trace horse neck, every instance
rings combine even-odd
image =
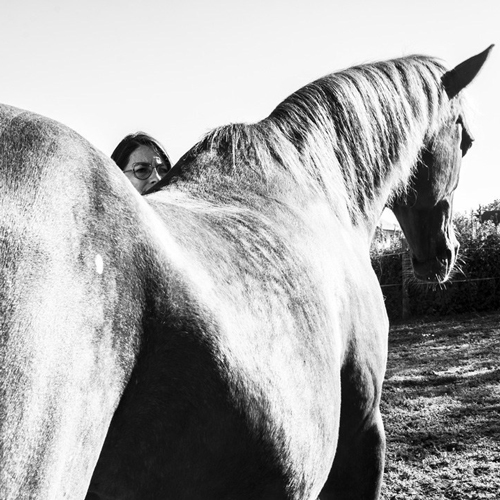
[[[320,79],[299,90],[284,101],[272,112],[267,121],[295,148],[299,155],[298,170],[305,170],[309,178],[338,211],[346,206],[353,224],[373,226],[387,201],[399,189],[407,185],[420,152],[440,127],[449,106],[440,80],[444,70],[438,61],[422,56],[410,57],[352,68]]]
[[[337,107],[331,103],[318,102],[318,98],[308,99],[310,95],[293,97],[275,110],[266,121],[267,125],[274,128],[276,137],[282,137],[277,143],[286,143],[295,149],[297,161],[291,163],[291,174],[297,178],[307,178],[306,183],[321,196],[325,197],[339,216],[348,217],[353,226],[372,234],[385,205],[391,197],[407,186],[422,148],[436,132],[443,118],[442,100],[438,89],[436,95],[428,99],[421,94],[418,105],[398,99],[354,105],[349,109],[348,103]]]
[[[273,152],[273,157],[287,165],[288,172],[295,181],[295,187],[288,198],[305,200],[307,191],[311,200],[323,199],[345,226],[351,225],[353,229],[366,234],[370,241],[381,214],[388,201],[402,186],[406,185],[411,174],[426,133],[426,127],[420,124],[409,130],[407,136],[401,138],[393,159],[385,158],[376,158],[366,164],[361,156],[357,156],[355,151],[345,150],[339,154],[338,137],[333,129],[326,130],[299,138],[295,136],[293,145],[290,139],[292,132],[281,124],[274,122],[273,126],[279,129],[277,142],[283,151],[287,151],[286,156],[274,146],[270,147]]]

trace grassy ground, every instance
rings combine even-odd
[[[488,315],[459,317],[433,322],[412,322],[393,326],[390,333],[388,368],[384,388],[382,408],[387,438],[386,467],[384,477],[383,496],[385,500],[441,499],[464,500],[500,499],[500,312]]]

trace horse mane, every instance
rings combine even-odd
[[[320,78],[289,96],[265,119],[255,124],[233,124],[218,128],[208,133],[194,150],[216,151],[218,155],[230,155],[231,161],[220,162],[218,168],[228,169],[245,185],[257,174],[267,186],[272,175],[273,164],[290,175],[303,186],[310,186],[316,193],[327,197],[337,206],[346,206],[351,220],[356,221],[370,210],[370,202],[381,194],[380,190],[389,183],[393,195],[405,187],[419,156],[422,145],[430,141],[449,114],[450,106],[440,79],[446,70],[439,60],[425,56],[409,56],[403,58],[357,66]]]

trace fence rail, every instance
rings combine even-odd
[[[472,282],[487,281],[499,279],[494,277],[489,277],[485,278],[474,278],[457,280],[453,279],[448,282],[450,285],[456,283],[463,283]],[[399,287],[403,286],[403,282],[398,283],[390,284],[381,284],[380,286],[381,288],[392,287]],[[412,281],[412,286],[417,285],[415,286],[420,286],[429,287],[430,283],[424,282]]]

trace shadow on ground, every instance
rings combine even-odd
[[[384,491],[384,498],[482,499],[495,498],[500,490],[500,313],[481,316],[466,316],[430,322],[416,322],[396,325],[391,328],[389,340],[389,357],[381,407],[384,419],[388,444]]]

